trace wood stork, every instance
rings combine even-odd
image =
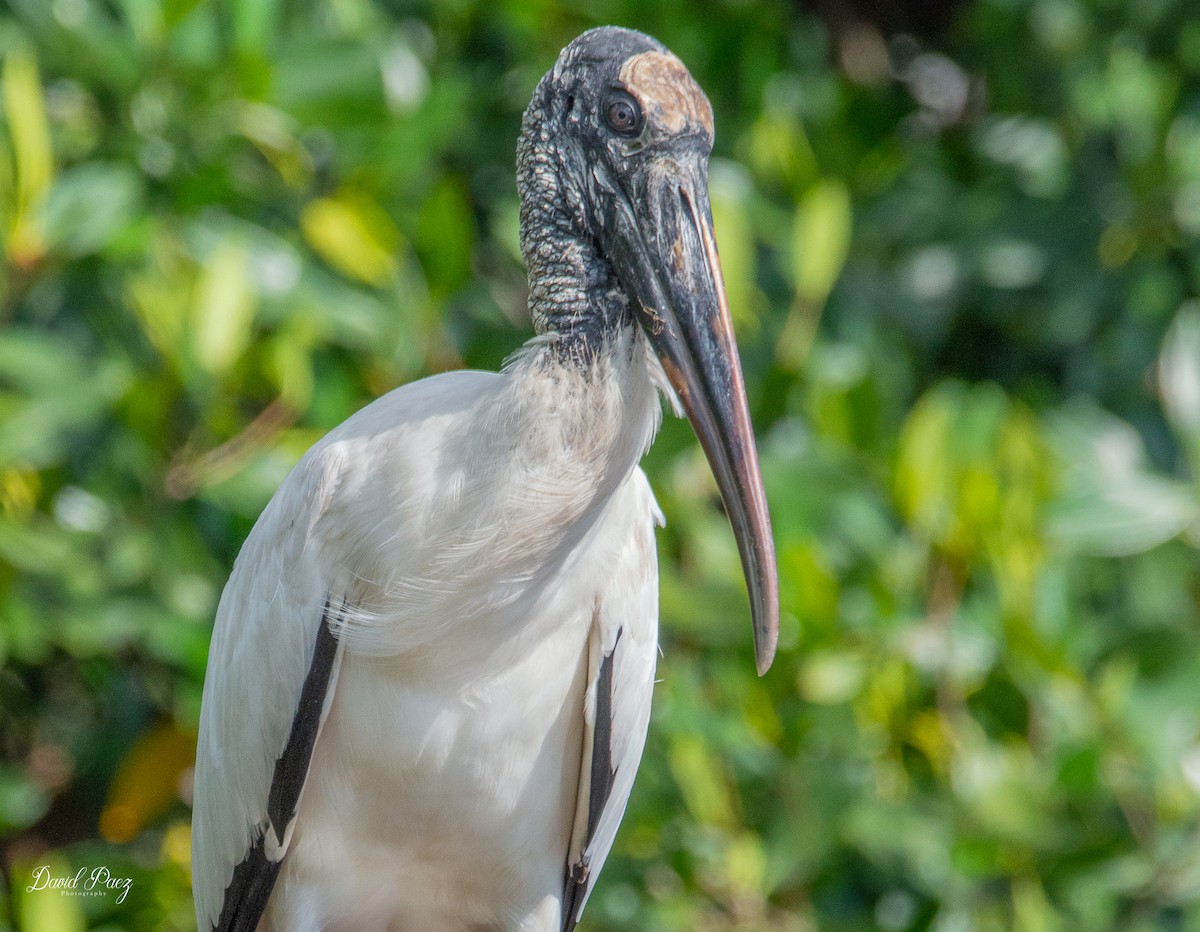
[[[244,545],[219,605],[204,689],[194,795],[193,875],[197,919],[203,930],[573,930],[612,844],[645,742],[657,648],[656,502],[638,464],[660,424],[660,392],[678,399],[702,442],[730,516],[748,581],[758,670],[770,666],[777,638],[777,580],[770,524],[712,228],[706,180],[713,133],[711,105],[681,62],[655,39],[633,31],[606,26],[572,41],[534,91],[517,148],[522,248],[528,266],[530,311],[537,334],[498,374],[462,370],[401,387],[358,412],[310,450],[280,486]]]

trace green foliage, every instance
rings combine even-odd
[[[867,25],[839,31],[771,0],[695,5],[607,0],[588,9],[535,2],[405,4],[166,0],[11,0],[0,21],[0,825],[8,896],[0,904],[0,928],[188,929],[188,761],[216,600],[244,536],[282,476],[320,434],[387,388],[451,366],[493,368],[528,335],[511,165],[521,112],[536,81],[575,33],[604,21],[644,28],[672,46],[712,96],[718,129],[712,181],[714,211],[776,525],[784,612],[779,659],[765,679],[755,678],[737,551],[687,424],[669,421],[646,463],[663,507],[663,658],[649,745],[624,826],[585,919],[589,929],[1184,929],[1200,925],[1200,303],[1200,12],[1184,0],[975,0],[938,40],[883,39]],[[25,892],[38,864],[62,873],[100,864],[134,881],[126,901]]]

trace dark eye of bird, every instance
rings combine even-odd
[[[610,98],[605,111],[606,121],[611,129],[624,136],[634,136],[640,132],[643,124],[643,115],[636,101],[627,94],[619,94]]]

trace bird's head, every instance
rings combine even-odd
[[[553,69],[540,82],[525,116],[518,152],[518,183],[521,193],[522,248],[530,271],[531,307],[538,330],[578,329],[583,334],[617,326],[639,325],[653,348],[709,459],[736,535],[750,593],[757,667],[765,673],[775,653],[778,624],[778,582],[771,529],[728,304],[713,232],[707,182],[708,162],[713,142],[713,114],[707,98],[681,61],[655,39],[633,30],[605,27],[586,32],[564,49]]]

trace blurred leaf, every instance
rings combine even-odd
[[[1188,439],[1197,458],[1193,465],[1200,470],[1200,306],[1190,304],[1182,309],[1171,326],[1164,341],[1158,364],[1159,390],[1168,414],[1176,428]]]
[[[462,287],[471,273],[471,256],[474,245],[474,222],[471,205],[466,191],[454,177],[442,177],[429,194],[422,207],[419,223],[419,245],[421,260],[427,272],[431,285],[438,294],[445,294]]]
[[[129,377],[124,365],[114,360],[106,360],[92,371],[65,346],[26,328],[12,327],[0,332],[0,464],[18,462],[42,467],[59,460],[74,432],[93,425],[125,390]],[[14,387],[6,391],[6,382]]]
[[[726,853],[727,872],[731,886],[737,895],[744,897],[762,898],[766,870],[766,855],[761,841],[757,835],[752,833],[743,833],[732,841]]]
[[[15,215],[8,233],[6,249],[17,265],[28,265],[40,259],[43,249],[41,231],[37,227],[35,213],[49,189],[53,173],[53,165],[49,129],[42,89],[36,61],[30,52],[19,46],[6,54],[2,73],[4,108],[15,156],[17,186]]]
[[[726,827],[735,823],[732,803],[724,776],[717,762],[713,760],[711,751],[698,736],[678,735],[673,740],[670,749],[670,767],[686,803],[693,816],[703,824]]]
[[[51,574],[73,558],[74,552],[69,536],[56,527],[44,521],[27,524],[18,523],[0,516],[0,557],[4,562],[25,572]]]
[[[308,242],[326,261],[345,274],[366,283],[382,287],[392,281],[396,274],[395,254],[399,245],[399,233],[385,213],[376,205],[362,198],[343,194],[311,201],[304,209],[301,216],[301,225]]]
[[[833,704],[845,702],[854,697],[861,689],[865,674],[862,659],[848,652],[826,651],[814,654],[807,659],[800,673],[799,684],[802,695],[810,702]]]
[[[1141,437],[1127,424],[1090,406],[1079,403],[1053,417],[1051,425],[1062,461],[1069,467],[1064,476],[1065,493],[1053,512],[1053,530],[1067,544],[1087,552],[1111,556],[1138,553],[1165,542],[1200,522],[1200,498],[1192,486],[1153,474],[1149,467]]]
[[[139,206],[141,191],[139,178],[129,167],[118,163],[90,162],[64,172],[51,189],[42,214],[46,242],[50,249],[61,249],[73,256],[82,256],[101,250],[131,223]]]
[[[779,555],[782,591],[781,596],[784,605],[795,605],[795,611],[806,625],[815,621],[826,625],[835,622],[839,591],[838,580],[826,554],[816,539],[797,546],[781,548]]]
[[[0,766],[0,831],[7,835],[18,829],[25,829],[41,818],[49,807],[50,801],[48,794],[32,782],[28,776],[9,766]]]
[[[44,857],[35,864],[21,864],[13,874],[14,887],[19,891],[17,899],[20,930],[24,932],[83,932],[87,927],[81,897],[73,895],[74,889],[62,890],[41,886],[55,880],[74,880],[79,870],[63,858],[51,854]]]
[[[710,168],[710,190],[714,229],[731,312],[735,323],[742,327],[758,323],[758,302],[755,287],[756,262],[754,233],[750,221],[749,198],[751,186],[744,170],[735,164],[717,160]]]
[[[923,397],[908,417],[900,443],[896,470],[897,496],[902,511],[915,526],[927,534],[936,534],[947,524],[953,507],[953,461],[945,454],[951,440],[957,406],[961,397],[961,386],[943,386]]]
[[[194,763],[196,739],[195,733],[181,731],[170,722],[153,728],[137,740],[123,759],[109,788],[105,805],[100,817],[99,831],[106,840],[116,843],[129,841],[179,798],[181,779]]]
[[[168,26],[172,28],[179,25],[192,11],[198,7],[202,0],[164,0],[163,6],[165,20]],[[248,4],[248,6],[270,6],[269,2],[261,4]]]
[[[792,274],[798,296],[813,303],[825,302],[845,264],[851,239],[852,215],[849,193],[844,183],[834,178],[822,178],[807,191],[797,206],[793,223],[791,261]]]
[[[256,297],[247,269],[247,254],[244,244],[227,239],[218,245],[202,270],[192,308],[195,356],[203,368],[214,375],[223,375],[237,360],[250,342]]]
[[[279,389],[280,398],[294,411],[303,411],[308,407],[314,389],[314,376],[311,355],[318,336],[302,317],[295,317],[291,323],[280,330],[273,348],[273,364]]]
[[[296,135],[296,125],[281,111],[264,103],[247,102],[238,111],[238,126],[241,132],[254,143],[280,174],[281,178],[290,186],[300,188],[311,180],[312,168],[311,158]]]
[[[246,54],[261,55],[265,53],[272,41],[277,29],[277,20],[280,4],[279,0],[255,0],[236,4],[232,10],[232,23],[236,46],[241,53]]]
[[[761,115],[751,128],[748,137],[748,154],[750,163],[758,173],[770,179],[781,183],[792,189],[797,189],[811,181],[818,171],[817,162],[810,143],[799,120],[784,113],[768,112]]]
[[[794,287],[792,306],[779,338],[777,357],[786,368],[799,369],[813,342],[824,306],[845,265],[851,240],[852,215],[849,192],[845,184],[836,178],[822,178],[810,187],[796,206],[792,223],[788,266]]]
[[[1052,472],[1038,426],[1022,406],[1013,403],[994,385],[966,386],[949,382],[935,388],[917,403],[904,425],[896,468],[897,497],[901,510],[915,530],[948,553],[966,561],[985,553],[1013,605],[1028,608],[1041,559],[1042,512],[1050,493]]]

